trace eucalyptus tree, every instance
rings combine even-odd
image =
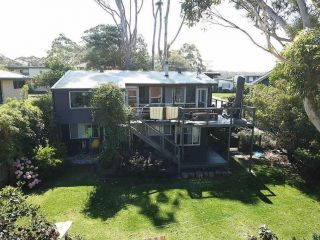
[[[125,69],[129,69],[132,64],[132,54],[136,48],[137,41],[138,37],[138,22],[141,11],[143,4],[144,0],[111,0],[113,1],[105,0],[94,0],[106,13],[112,17],[113,21],[116,26],[120,31],[121,41],[121,51],[123,54],[123,65]]]
[[[224,27],[236,29],[246,34],[255,45],[276,57],[281,62],[280,65],[285,73],[287,79],[292,80],[293,84],[303,97],[304,108],[310,120],[320,133],[320,112],[319,108],[320,96],[320,61],[319,57],[320,53],[320,13],[319,2],[316,0],[219,0],[183,0],[182,8],[190,25],[193,25],[202,20],[212,24],[219,25]],[[238,10],[244,12],[246,17],[250,20],[251,24],[262,33],[265,39],[265,44],[258,40],[244,28],[221,13],[216,7],[223,2],[229,3]]]

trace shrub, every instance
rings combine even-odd
[[[32,164],[32,161],[26,158],[23,157],[18,159],[15,161],[15,173],[17,181],[17,185],[20,187],[24,187],[27,186],[31,189],[33,188],[41,182],[42,181],[38,179],[38,172],[37,174],[38,167],[37,167]]]
[[[51,146],[47,143],[46,146],[40,146],[36,148],[34,157],[35,161],[39,167],[40,173],[42,174],[43,178],[49,178],[51,177],[62,167],[63,161],[57,149]]]
[[[305,174],[309,178],[315,180],[319,180],[320,176],[320,160],[319,162],[320,156],[320,143],[314,140],[310,142],[309,148],[298,148],[294,151],[293,155],[295,160],[296,160],[298,166],[304,175]]]
[[[268,225],[262,225],[259,229],[258,234],[260,239],[263,240],[278,240],[278,237],[266,226]]]
[[[243,130],[239,132],[238,131],[239,143],[239,150],[244,151],[250,151],[251,145],[251,139],[252,131],[247,130]],[[260,134],[255,132],[253,138],[253,145],[258,144],[256,143],[260,141],[261,136]]]
[[[38,208],[26,202],[26,198],[19,189],[11,187],[4,187],[0,192],[0,239],[6,240],[19,239],[48,240],[54,240],[58,239],[59,234],[54,225],[50,223],[38,213]]]

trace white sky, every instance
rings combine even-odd
[[[93,0],[0,0],[0,27],[1,31],[0,40],[0,53],[12,58],[34,55],[40,57],[44,56],[49,48],[52,41],[59,33],[63,33],[68,37],[77,42],[81,41],[81,37],[84,31],[99,24],[113,24],[112,20],[108,16]],[[217,26],[211,26],[207,27],[206,31],[201,30],[204,25],[199,25],[193,28],[184,27],[172,49],[179,48],[184,42],[196,44],[209,67],[214,70],[243,71],[267,71],[271,70],[275,63],[275,58],[252,44],[250,40],[242,33],[238,31]],[[144,0],[145,4],[140,18],[139,33],[144,35],[149,47],[151,46],[153,27],[153,22],[151,8],[151,0]],[[171,25],[169,33],[169,41],[180,22],[179,18],[180,10],[177,0],[173,0],[171,13],[169,21]],[[246,25],[248,20],[240,16],[238,12],[231,7],[222,6],[219,11],[226,16],[230,17],[239,24]],[[249,28],[249,32],[254,32],[258,39],[264,40],[253,28]]]

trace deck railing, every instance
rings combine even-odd
[[[218,122],[220,118],[230,119],[230,123],[235,123],[237,119],[241,119],[246,121],[246,122],[251,124],[255,124],[256,108],[248,106],[236,107],[228,106],[223,104],[223,107],[219,107],[197,108],[193,107],[189,108],[183,107],[179,107],[178,116],[176,119],[168,119],[164,116],[162,120],[167,120],[188,121],[204,121],[208,123],[214,121]],[[150,120],[150,106],[145,106],[143,107],[139,107],[133,108],[133,112],[136,120]]]

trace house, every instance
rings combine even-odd
[[[130,123],[130,141],[140,140],[157,150],[177,164],[178,169],[216,167],[224,167],[228,165],[231,129],[235,127],[249,127],[253,132],[254,121],[243,117],[245,113],[255,109],[242,106],[234,109],[229,107],[219,109],[212,107],[212,88],[215,82],[206,75],[188,72],[170,72],[166,75],[162,72],[118,71],[113,70],[104,72],[82,71],[68,71],[52,88],[55,117],[60,127],[61,139],[66,142],[70,152],[75,153],[86,151],[99,143],[103,137],[104,131],[92,121],[90,109],[90,91],[103,83],[113,83],[123,89],[125,102],[134,109],[135,117]]]
[[[233,92],[235,89],[234,79],[232,78],[229,79],[225,77],[221,77],[221,73],[217,72],[204,72],[204,74],[214,80],[213,91],[214,92]]]
[[[247,75],[243,75],[245,79],[246,83],[251,83],[255,81],[256,80],[262,76],[260,75],[253,75],[245,74]]]
[[[269,86],[270,82],[269,78],[272,71],[270,71],[268,72],[259,78],[252,82],[250,83],[253,84],[263,84],[267,86]]]
[[[32,90],[36,91],[37,92],[46,92],[48,89],[45,87],[34,87],[34,83],[33,78],[37,75],[41,73],[49,71],[49,69],[43,66],[7,66],[8,69],[13,72],[21,74],[30,78],[31,79],[30,83]]]
[[[21,89],[26,82],[30,80],[30,78],[26,76],[8,71],[0,70],[0,103],[3,103],[8,98],[15,98],[20,99],[21,97]]]

